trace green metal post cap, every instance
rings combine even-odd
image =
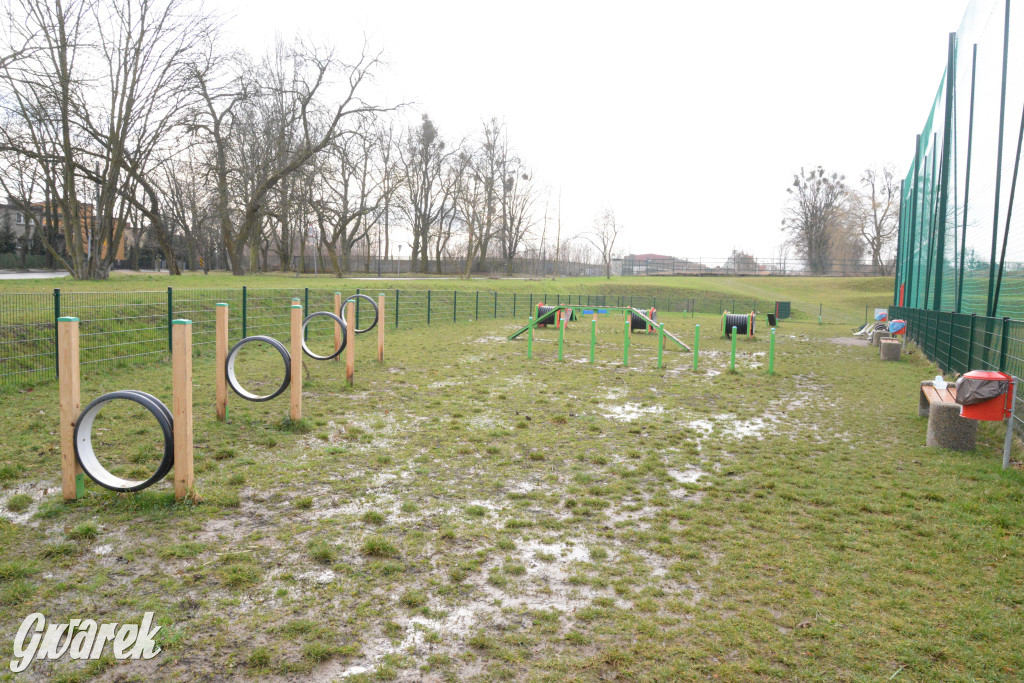
[[[183,325],[191,325],[193,321],[186,319],[176,319],[172,321],[172,324]]]
[[[75,317],[66,316],[64,317],[60,317],[58,318],[58,322],[79,322],[79,318]]]
[[[217,303],[216,306],[222,306],[227,307],[228,305],[228,303]]]

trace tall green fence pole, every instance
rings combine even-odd
[[[565,320],[564,318],[559,321],[558,329],[559,327],[558,348],[558,361],[563,361],[564,357],[563,353],[564,347],[564,340]]]
[[[962,299],[965,268],[966,234],[968,213],[971,172],[974,113],[977,55],[978,44],[974,43],[973,47],[971,81],[969,120],[963,207],[963,226],[961,234],[961,248],[959,268],[959,279],[956,300],[956,312],[962,312]]]
[[[172,322],[174,318],[173,313],[173,289],[169,286],[167,289],[167,318],[168,340],[168,352],[172,352]]]
[[[494,293],[494,318],[497,319],[498,315],[498,294],[496,290]]]
[[[699,347],[700,335],[700,325],[696,323],[694,334],[693,363],[693,370],[698,370]]]
[[[591,328],[590,351],[590,363],[595,364],[596,337],[596,319],[592,318],[591,321]]]
[[[480,292],[477,289],[475,297],[475,312],[474,319],[479,321],[479,296]]]
[[[737,339],[737,327],[733,325],[732,329],[731,340],[731,349],[730,368],[730,372],[735,372],[736,341]]]
[[[431,317],[431,291],[429,288],[427,291],[427,314],[426,318],[428,327],[430,325]]]
[[[534,332],[534,320],[533,316],[530,316],[528,324],[528,359],[532,359],[533,355],[532,351]]]
[[[776,329],[773,327],[770,332],[769,357],[768,372],[769,376],[774,374],[774,358],[776,334]]]
[[[61,316],[60,288],[53,289],[54,313],[54,360],[55,376],[59,378],[60,369],[59,368],[59,354],[58,327],[57,323]]]
[[[457,290],[453,290],[453,323],[457,322]]]
[[[247,337],[247,287],[242,285],[242,307],[241,305],[242,312],[241,316],[242,330],[242,338]]]
[[[628,368],[628,360],[630,340],[630,321],[628,317],[624,317],[624,332],[623,355],[623,366]]]
[[[660,370],[663,365],[664,332],[664,323],[659,323],[658,345],[657,366]]]
[[[513,320],[516,316],[516,307],[517,295],[514,291],[513,295],[513,299],[512,314]]]
[[[356,291],[357,298],[355,300],[355,327],[358,329],[360,326],[360,300],[358,296],[361,292],[361,288],[357,288]],[[305,310],[308,312],[308,300],[307,302],[307,306]]]
[[[309,288],[305,286],[304,297],[304,307],[303,311],[304,315],[309,311]],[[303,337],[305,341],[308,341],[308,329],[303,329]],[[357,319],[356,326],[358,329],[358,314]],[[357,305],[357,312],[358,310],[358,303]]]
[[[1008,54],[1010,38],[1009,24],[1010,20],[1010,2],[1007,0],[1005,6],[1004,33],[1002,61],[1002,73],[1000,111],[998,132],[997,157],[994,191],[994,206],[993,225],[989,271],[989,280],[987,310],[987,317],[996,317],[996,306],[995,301],[997,294],[994,288],[996,277],[996,255],[998,235],[1000,205],[1001,179],[1004,135]]]
[[[400,297],[400,290],[396,289],[395,292],[395,324],[396,330],[399,326]]]

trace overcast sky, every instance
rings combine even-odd
[[[734,247],[762,256],[774,255],[783,238],[779,225],[793,172],[820,164],[856,182],[865,166],[894,163],[901,178],[913,154],[913,144],[939,84],[946,57],[948,33],[957,29],[968,0],[813,0],[668,2],[446,1],[207,0],[226,20],[229,40],[259,54],[278,34],[287,39],[297,34],[338,45],[341,55],[358,56],[364,35],[372,48],[383,50],[389,65],[376,82],[391,104],[410,100],[419,112],[428,113],[447,139],[478,136],[483,120],[495,117],[505,120],[512,142],[551,196],[551,216],[561,189],[563,232],[574,234],[586,230],[603,206],[611,207],[625,230],[622,246],[627,253],[655,252],[685,257],[726,257]]]

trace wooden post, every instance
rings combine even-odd
[[[378,363],[384,364],[384,345],[385,331],[384,327],[385,315],[385,295],[382,293],[378,293],[378,314],[379,318],[378,323],[377,357]]]
[[[57,319],[58,337],[60,429],[62,484],[63,499],[68,500],[75,500],[84,494],[84,474],[75,457],[74,444],[74,427],[81,413],[80,390],[80,362],[79,319],[75,317],[61,317]]]
[[[345,305],[346,323],[348,328],[352,333],[349,338],[345,353],[346,373],[346,380],[349,386],[354,386],[355,344],[355,303],[350,301]]]
[[[193,446],[192,383],[192,324],[190,320],[176,319],[172,325],[172,355],[173,393],[172,412],[174,419],[174,480],[175,498],[179,500],[194,495]]]
[[[228,352],[229,326],[229,307],[227,303],[216,303],[216,341],[215,352],[216,374],[216,410],[217,420],[226,421],[228,394],[226,371],[226,361]]]
[[[302,419],[302,328],[303,309],[302,305],[293,299],[291,307],[291,324],[290,329],[291,341],[290,345],[291,367],[290,402],[290,420],[297,421]]]
[[[341,326],[335,323],[334,339],[335,345],[335,351],[339,350],[343,342],[342,336],[343,332]],[[334,297],[334,311],[335,315],[341,318],[342,312],[342,296],[340,292],[335,292]],[[335,357],[335,362],[341,362],[340,354]]]

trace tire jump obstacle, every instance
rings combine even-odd
[[[62,492],[64,500],[74,500],[84,495],[84,475],[102,487],[115,492],[138,492],[158,482],[174,469],[175,499],[194,498],[192,387],[192,321],[181,319],[172,321],[172,358],[173,390],[171,411],[156,397],[138,390],[121,390],[101,395],[81,410],[80,391],[80,342],[78,317],[62,317],[57,320],[58,343]],[[302,376],[302,353],[316,360],[338,360],[342,351],[346,350],[346,382],[354,384],[354,341],[349,339],[349,329],[358,335],[378,328],[377,361],[383,362],[384,326],[381,322],[384,310],[384,295],[380,294],[376,303],[370,296],[358,294],[342,301],[341,293],[334,293],[334,312],[319,311],[302,318],[302,306],[296,298],[291,303],[291,349],[272,337],[261,335],[245,337],[228,350],[228,303],[216,304],[216,413],[219,420],[226,420],[228,387],[245,400],[258,402],[269,401],[291,388],[290,415],[292,420],[301,420]],[[164,442],[160,463],[152,475],[142,480],[128,480],[112,474],[100,462],[92,443],[92,428],[103,407],[118,400],[136,403],[146,409],[158,423]],[[252,343],[268,344],[278,352],[284,364],[284,379],[272,394],[257,395],[242,387],[235,374],[235,362],[241,348]],[[335,321],[334,353],[320,356],[310,350],[305,341],[306,328],[311,319],[325,317]],[[373,322],[366,327],[356,328],[355,309],[357,299],[365,299],[373,308]]]
[[[658,368],[663,367],[663,357],[664,341],[667,337],[685,351],[693,351],[681,339],[664,329],[664,325],[657,322],[657,313],[655,309],[639,309],[631,307],[601,307],[602,312],[623,312],[624,341],[623,346],[623,365],[628,367],[630,332],[635,331],[658,332]],[[527,325],[510,335],[507,340],[514,340],[524,334],[528,334],[527,357],[532,359],[532,351],[534,332],[537,327],[556,323],[559,332],[558,347],[558,361],[564,360],[564,333],[567,322],[576,319],[576,310],[572,307],[563,305],[549,306],[538,304],[536,317],[531,317]],[[590,363],[595,363],[597,311],[595,308],[591,322]]]

